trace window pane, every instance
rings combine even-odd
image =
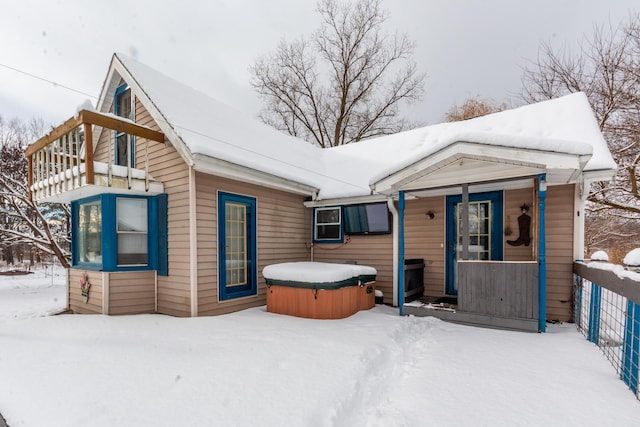
[[[340,238],[340,225],[317,225],[317,234],[316,238],[319,239],[336,240]]]
[[[116,198],[117,257],[117,265],[144,265],[148,264],[148,239],[147,235],[148,225],[148,214],[147,199],[131,198]]]
[[[483,234],[488,234],[489,226],[489,220],[487,219],[483,219],[480,224],[480,233]]]
[[[78,237],[77,241],[78,245],[78,262],[85,263],[102,263],[101,244],[101,201],[92,202],[78,205]]]
[[[317,224],[332,223],[339,223],[340,219],[340,208],[336,208],[332,209],[321,209],[323,210],[318,209],[316,212],[317,216],[316,221]]]
[[[131,118],[131,93],[130,89],[128,89],[118,94],[116,101],[117,105],[116,104],[117,115],[121,117]]]
[[[121,134],[117,136],[117,145],[116,154],[117,156],[116,160],[116,164],[120,166],[128,166],[128,143],[127,145],[128,135],[126,134]]]
[[[118,244],[117,265],[146,265],[148,262],[147,247],[147,234],[121,234],[118,235]]]
[[[488,218],[488,211],[489,203],[485,202],[484,203],[480,203],[480,217],[486,218],[487,216]]]
[[[117,207],[117,232],[147,232],[147,199],[127,198],[116,198]]]
[[[475,218],[470,218],[469,223],[469,232],[472,233],[477,234],[479,229],[477,219]]]

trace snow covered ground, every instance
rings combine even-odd
[[[181,319],[158,315],[105,317],[76,315],[38,316],[59,310],[64,299],[63,279],[37,275],[0,277],[0,410],[11,426],[423,426],[640,426],[640,403],[619,379],[599,350],[577,333],[573,325],[550,325],[546,334],[531,334],[482,329],[449,324],[430,318],[400,318],[395,310],[380,306],[343,320],[312,320],[269,314],[262,307],[219,317]]]
[[[0,276],[0,323],[6,318],[23,318],[44,316],[62,311],[66,307],[65,291],[66,271],[61,267],[53,266],[53,278],[51,266],[34,268],[33,274],[9,276]]]

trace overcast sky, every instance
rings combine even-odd
[[[62,88],[69,87],[94,97],[98,97],[113,52],[123,52],[249,115],[257,115],[262,104],[250,86],[248,68],[259,55],[273,50],[282,38],[290,40],[310,33],[320,24],[314,0],[105,0],[97,2],[82,0],[3,0],[0,12],[0,114],[4,119],[42,117],[49,124],[58,125],[75,113],[77,106],[89,98],[95,106],[96,99]],[[416,43],[415,59],[420,70],[427,73],[426,94],[423,101],[402,110],[412,119],[428,124],[441,122],[446,111],[474,96],[519,104],[516,94],[520,91],[521,67],[536,58],[540,42],[545,41],[575,49],[583,38],[591,34],[595,25],[618,24],[640,9],[639,0],[382,0],[390,16],[386,24],[388,31],[402,30]],[[10,67],[44,78],[57,84],[47,83],[5,67]]]

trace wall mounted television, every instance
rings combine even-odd
[[[386,203],[372,203],[374,204],[353,205],[343,206],[344,230],[346,235],[388,234],[391,233],[391,216]]]

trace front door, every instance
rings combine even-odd
[[[219,299],[224,300],[257,294],[256,248],[256,202],[255,198],[220,192],[218,196],[218,255],[219,277]]]
[[[502,237],[503,221],[503,192],[496,192],[477,193],[469,195],[469,244],[468,251],[470,260],[503,260],[503,241]],[[462,213],[462,195],[447,196],[446,209],[447,213],[446,240],[446,295],[457,295],[457,260],[462,258],[463,249],[462,244],[463,240],[461,231],[463,222]]]

